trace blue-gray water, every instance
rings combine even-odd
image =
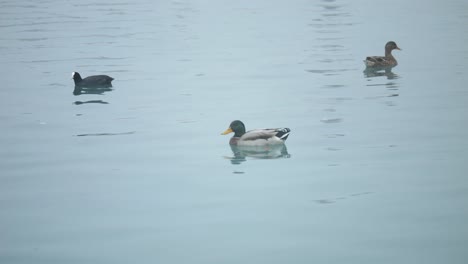
[[[468,256],[468,142],[466,138],[468,127],[468,3],[464,1],[345,1],[341,0],[305,1],[149,1],[59,1],[55,0],[29,1],[4,0],[0,2],[0,263],[386,263],[466,263]],[[287,142],[287,153],[267,156],[235,156],[228,145],[229,137],[220,135],[234,118],[244,121],[248,129],[263,127],[289,127],[293,131]],[[389,74],[364,75],[364,57],[383,54],[384,43],[394,39],[403,50],[393,52],[400,64]],[[99,94],[73,95],[72,70],[85,76],[105,73],[115,78],[113,89]]]

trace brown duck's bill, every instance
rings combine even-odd
[[[403,49],[400,49],[397,45],[396,49],[401,51]]]
[[[233,132],[234,131],[230,128],[229,128],[222,133],[221,134],[221,135],[225,135]]]

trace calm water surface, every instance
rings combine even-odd
[[[467,178],[468,70],[468,3],[464,1],[351,1],[334,0],[312,1],[102,1],[22,1],[0,0],[0,100],[0,263],[401,263],[466,263],[468,243],[468,182]],[[258,127],[289,127],[292,131],[285,148],[264,153],[239,152],[228,147],[229,137],[220,135],[234,119],[242,119],[249,130]],[[363,58],[383,54],[384,43],[394,39],[403,50],[393,52],[400,64],[390,72],[364,73]],[[112,89],[73,94],[72,70],[84,75],[107,74],[115,78]]]

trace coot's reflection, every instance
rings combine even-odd
[[[74,95],[89,94],[94,94],[101,95],[105,93],[105,92],[109,92],[113,90],[111,85],[108,86],[89,87],[77,86],[75,86],[73,93]]]
[[[239,164],[245,161],[247,157],[258,159],[271,159],[286,158],[290,158],[291,155],[288,153],[286,145],[282,144],[277,145],[257,146],[242,146],[230,145],[232,151],[234,156],[229,158],[232,164]]]
[[[90,104],[107,104],[109,103],[101,100],[89,100],[87,101],[75,101],[74,103],[75,105]]]

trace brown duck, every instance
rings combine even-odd
[[[364,61],[366,67],[393,67],[397,65],[397,60],[393,57],[392,52],[393,49],[401,50],[394,41],[390,41],[386,43],[385,48],[385,56],[371,56],[367,57]]]

